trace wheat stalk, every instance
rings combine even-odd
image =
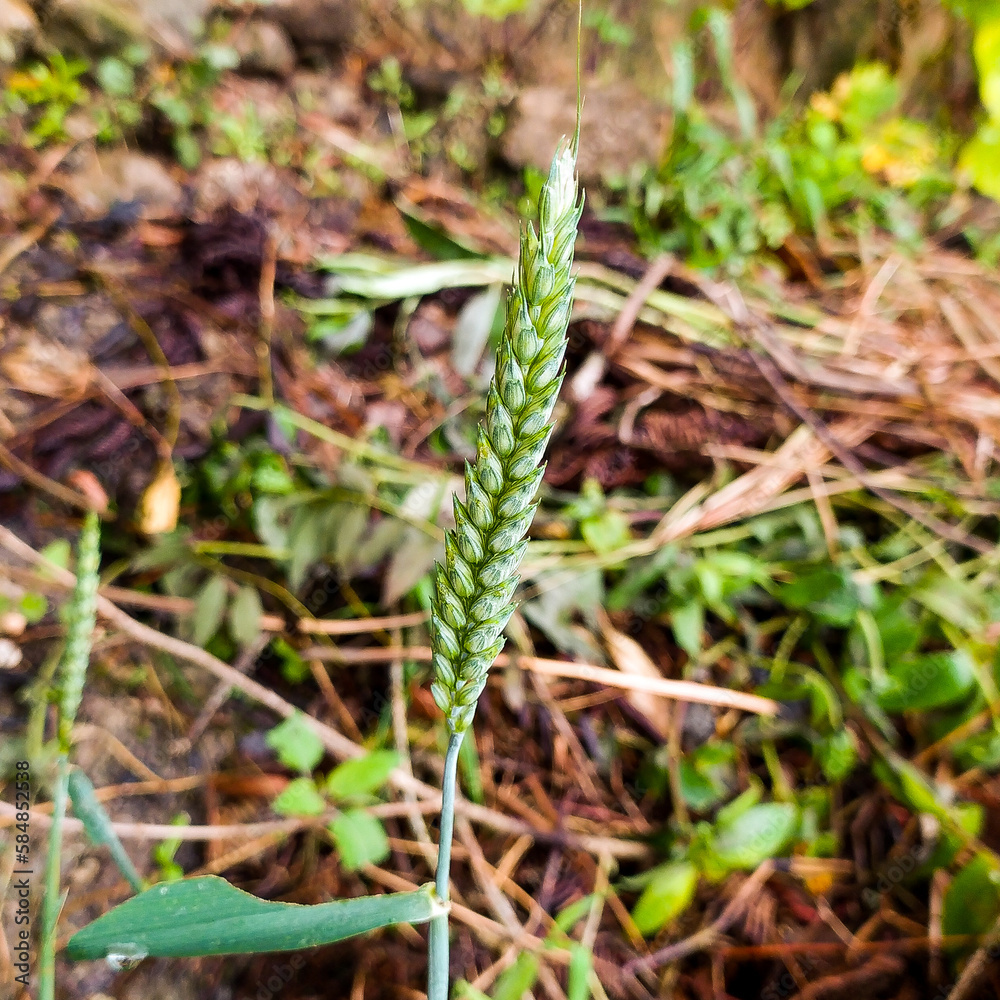
[[[60,665],[59,696],[59,743],[61,752],[68,753],[71,745],[71,733],[82,698],[86,674],[89,665],[93,634],[95,628],[100,564],[100,520],[92,510],[85,517],[78,547],[77,582],[67,611],[67,638]]]
[[[69,772],[68,761],[75,718],[81,702],[86,674],[90,659],[96,618],[100,562],[100,522],[96,512],[90,511],[85,516],[78,546],[76,585],[69,603],[67,617],[67,638],[59,666],[58,685],[58,751],[53,789],[53,807],[45,874],[45,890],[42,902],[38,1000],[53,1000],[55,992],[55,957],[58,919],[62,903],[59,890],[62,835],[62,826],[66,810]]]
[[[572,268],[575,240],[582,206],[575,174],[579,126],[574,141],[560,144],[539,197],[538,232],[529,224],[521,235],[520,255],[484,419],[479,428],[475,464],[465,463],[465,501],[454,500],[456,528],[446,536],[444,563],[437,566],[431,613],[433,697],[446,716],[450,736],[444,769],[436,892],[443,902],[448,900],[456,773],[459,751],[491,666],[504,645],[503,631],[516,605],[511,601],[519,580],[518,569],[526,547],[524,539],[537,505],[534,498],[543,474],[542,459],[552,427],[549,419],[563,379],[562,367],[574,285]],[[448,919],[446,914],[430,921],[428,1000],[447,1000],[449,984]]]
[[[505,644],[502,633],[515,607],[511,600],[519,580],[518,569],[527,543],[523,540],[536,510],[534,498],[543,473],[542,459],[551,430],[550,416],[560,387],[574,282],[571,271],[577,227],[582,207],[575,173],[577,144],[564,142],[556,153],[539,199],[538,235],[530,225],[522,232],[519,262],[507,310],[507,320],[488,397],[485,419],[479,428],[476,460],[465,468],[465,501],[454,500],[456,528],[446,536],[445,562],[437,566],[431,619],[435,701],[445,714],[451,733],[462,734],[469,727],[490,667]]]

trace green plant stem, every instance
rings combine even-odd
[[[436,892],[442,903],[449,900],[450,866],[453,835],[457,767],[464,735],[463,731],[451,733],[447,750],[442,785],[442,802],[438,857],[436,875]],[[428,962],[428,1000],[447,1000],[449,989],[449,921],[446,913],[433,918],[430,923]]]
[[[55,974],[55,959],[58,917],[61,909],[60,886],[60,873],[62,829],[66,811],[69,768],[67,753],[61,752],[58,758],[56,779],[53,791],[53,808],[45,873],[45,890],[42,904],[39,976],[39,1000],[54,1000]]]

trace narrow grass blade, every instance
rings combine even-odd
[[[72,769],[68,779],[68,788],[75,815],[82,821],[86,834],[93,845],[107,847],[115,864],[134,890],[139,893],[146,889],[146,885],[136,869],[113,828],[110,818],[97,797],[93,786],[86,774],[78,769]]]
[[[437,899],[431,885],[414,892],[365,897],[308,906],[262,900],[238,889],[217,876],[205,876],[153,887],[121,904],[74,935],[67,946],[67,955],[74,960],[126,956],[184,957],[297,950],[327,944],[385,926],[400,923],[424,923],[447,910]]]

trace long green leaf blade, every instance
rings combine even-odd
[[[429,885],[413,892],[364,897],[309,906],[262,900],[238,889],[217,876],[204,876],[153,887],[121,904],[74,935],[67,946],[67,954],[73,960],[125,957],[184,957],[296,950],[327,944],[395,923],[424,923],[445,910]]]
[[[110,818],[97,797],[94,787],[85,773],[77,768],[70,772],[68,780],[68,789],[74,812],[83,823],[88,839],[96,846],[107,845],[114,862],[136,892],[142,892],[147,886],[139,874],[114,830]]]

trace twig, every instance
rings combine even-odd
[[[397,628],[411,627],[427,622],[430,616],[426,611],[405,614],[344,620],[301,619],[296,625],[300,632],[311,634],[338,635],[358,634],[379,631],[387,631]]]
[[[825,976],[807,985],[798,994],[799,1000],[826,1000],[831,997],[856,995],[869,996],[878,993],[898,979],[907,965],[901,956],[892,954],[877,954],[859,967]]]
[[[767,716],[776,716],[780,710],[780,704],[770,698],[694,682],[627,674],[589,664],[580,664],[528,656],[500,654],[494,664],[499,667],[513,665],[544,675],[582,680],[611,687],[646,692],[685,701],[728,707]],[[384,662],[397,657],[425,662],[431,659],[430,647],[416,647],[348,649],[309,647],[303,653],[303,657],[343,663],[365,663]]]
[[[132,606],[175,615],[187,615],[193,613],[195,606],[195,601],[189,598],[145,593],[125,588],[113,586],[101,587],[100,594],[119,605]],[[280,615],[262,614],[258,623],[261,630],[267,632],[282,632],[285,627],[285,620]]]
[[[272,228],[266,236],[258,290],[260,318],[259,337],[256,348],[257,352],[259,372],[260,395],[267,403],[274,404],[274,394],[271,349],[275,312],[275,299],[274,294],[278,244],[276,233]]]
[[[515,936],[528,933],[527,927],[522,926],[512,905],[494,881],[495,870],[489,865],[467,820],[459,819],[459,836],[468,853],[474,875],[491,908],[499,921]],[[547,993],[555,1000],[566,1000],[566,996],[550,968],[546,964],[539,967],[539,978]],[[548,915],[536,904],[532,907],[532,911],[529,921],[540,920]]]
[[[120,821],[111,823],[111,827],[121,839],[142,841],[172,839],[191,841],[211,841],[294,833],[309,828],[322,828],[335,817],[334,811],[315,817],[239,824],[191,825],[184,826]],[[384,803],[367,807],[367,811],[373,816],[384,819],[405,817],[415,810],[422,815],[434,814],[439,807],[434,802],[420,801],[411,803],[404,802]],[[49,802],[33,807],[30,811],[31,820],[47,830],[53,823],[52,811],[53,804]],[[0,829],[8,828],[16,822],[17,809],[8,803],[0,802]],[[81,820],[68,818],[63,821],[64,830],[81,831],[83,827]]]
[[[882,952],[900,952],[908,954],[918,954],[939,947],[957,948],[981,943],[981,935],[946,935],[939,938],[932,938],[928,936],[895,938],[875,941],[858,940],[851,944],[841,941],[797,941],[766,943],[757,945],[725,945],[717,949],[724,959],[739,961],[757,961],[782,958],[787,955],[807,954],[817,956],[836,956],[849,951],[851,955],[876,954]]]
[[[995,961],[1000,955],[1000,919],[998,919],[988,933],[978,949],[967,962],[958,980],[948,995],[947,1000],[962,1000],[973,995],[974,990],[991,962]]]
[[[587,357],[574,376],[570,385],[571,393],[579,402],[589,396],[594,386],[601,380],[609,362],[614,359],[621,349],[635,325],[649,297],[675,266],[676,260],[672,255],[662,255],[651,263],[642,278],[630,292],[624,302],[601,352],[596,349]]]
[[[570,959],[570,952],[565,949],[551,946],[543,940],[525,932],[515,935],[500,923],[482,915],[476,911],[457,903],[451,903],[451,915],[476,931],[488,945],[494,945],[513,938],[515,944],[525,950],[542,953],[547,960],[566,965]],[[361,870],[364,875],[388,889],[401,892],[412,891],[419,888],[416,884],[394,873],[369,865]]]
[[[91,267],[90,272],[98,281],[119,310],[126,318],[134,333],[138,336],[151,360],[158,366],[163,374],[162,384],[169,403],[163,432],[157,450],[161,463],[170,463],[171,453],[176,445],[181,423],[181,399],[179,390],[173,377],[170,364],[156,335],[148,323],[131,304],[125,290],[107,273],[96,267]]]
[[[391,706],[392,729],[395,746],[401,762],[400,766],[412,776],[412,764],[410,756],[406,716],[403,661],[397,658],[392,661],[390,668]],[[409,824],[415,837],[423,849],[422,853],[432,871],[436,854],[428,828],[422,814],[416,808],[408,813]],[[416,797],[413,792],[403,791],[404,800],[415,803]],[[393,636],[393,645],[399,645],[399,635],[397,630]]]
[[[34,245],[62,215],[62,209],[58,206],[51,206],[45,213],[40,221],[25,231],[7,240],[0,250],[0,275],[4,272],[15,259]]]
[[[36,488],[62,502],[77,509],[85,511],[91,510],[93,505],[83,494],[68,488],[41,473],[29,464],[20,459],[0,442],[0,465],[7,467],[10,471]]]
[[[185,738],[188,748],[196,743],[215,715],[232,693],[232,687],[222,680],[211,693],[193,724],[189,728]],[[248,645],[240,651],[233,668],[245,675],[251,668],[271,638],[262,632]]]

